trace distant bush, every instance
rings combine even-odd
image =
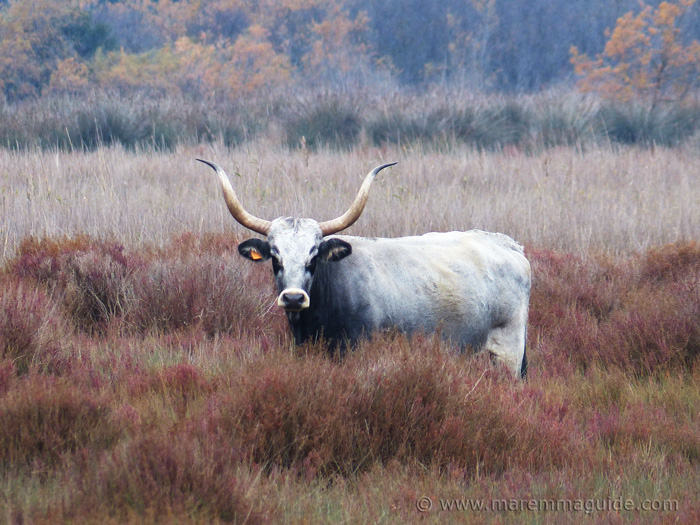
[[[157,150],[172,150],[179,144],[222,141],[226,146],[233,146],[242,142],[262,129],[264,122],[240,107],[215,107],[202,103],[166,97],[154,100],[137,94],[132,97],[127,97],[102,93],[85,98],[53,97],[0,108],[0,144],[12,149],[43,148],[69,151],[93,150],[100,147],[120,145],[127,149],[150,148]]]
[[[259,136],[278,137],[281,129],[284,143],[291,148],[307,147],[312,150],[322,147],[346,150],[355,147],[363,137],[376,146],[384,144],[420,144],[432,147],[467,145],[482,151],[511,147],[530,152],[557,146],[584,146],[605,143],[643,146],[677,146],[690,140],[700,130],[700,105],[689,103],[652,106],[638,102],[601,103],[596,99],[564,94],[514,97],[465,96],[441,91],[419,95],[394,94],[381,98],[359,93],[305,93],[293,101],[283,98],[251,99],[232,104],[164,96],[155,99],[136,94],[130,97],[99,92],[82,99],[66,96],[49,97],[0,107],[0,144],[11,149],[37,148],[67,150],[92,150],[104,146],[119,145],[128,149],[172,150],[180,144],[221,143],[231,148]]]
[[[600,107],[596,100],[589,98],[567,97],[544,97],[540,99],[536,99],[531,110],[532,116],[535,122],[532,130],[534,144],[545,149],[560,146],[570,146],[577,147],[596,142],[602,134],[597,128]]]
[[[491,150],[510,145],[520,145],[526,143],[532,124],[528,109],[513,101],[505,101],[498,99],[491,101],[471,101],[453,100],[448,97],[433,101],[425,101],[422,106],[418,100],[416,105],[385,105],[380,112],[369,117],[367,124],[367,135],[376,146],[385,143],[409,143],[418,142],[431,145],[450,144],[467,144],[481,150]]]
[[[464,109],[449,117],[446,128],[446,132],[454,137],[456,141],[472,145],[476,148],[482,150],[492,150],[511,145],[524,145],[528,143],[527,136],[532,126],[531,120],[526,108],[513,101],[495,102]]]
[[[292,148],[299,147],[303,143],[312,150],[323,146],[335,149],[350,149],[355,145],[362,127],[358,104],[349,97],[340,95],[323,95],[304,100],[291,108],[291,114],[285,118],[284,123],[287,145]]]
[[[665,107],[660,106],[654,107],[638,103],[619,103],[614,105],[608,104],[602,106],[599,114],[601,133],[615,143],[646,146],[677,146],[692,137],[700,128],[700,108],[682,104]]]
[[[366,123],[367,134],[372,143],[377,146],[385,144],[392,144],[405,145],[420,142],[433,142],[435,129],[430,130],[430,124],[426,115],[407,114],[395,111],[384,110],[376,115],[371,115]]]

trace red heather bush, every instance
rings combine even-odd
[[[543,402],[519,393],[523,387],[506,375],[490,374],[485,378],[467,364],[470,357],[453,356],[425,340],[397,337],[390,343],[383,337],[364,344],[339,365],[323,357],[273,356],[251,369],[241,370],[239,378],[233,380],[229,390],[222,389],[212,401],[206,427],[238,446],[257,464],[297,469],[308,477],[338,474],[349,477],[378,463],[385,465],[397,461],[406,465],[422,465],[439,469],[461,469],[467,476],[477,472],[499,474],[513,464],[536,470],[564,464],[575,456],[576,447],[562,423],[540,407]]]
[[[530,341],[539,341],[543,359],[554,368],[565,369],[567,365],[584,370],[594,363],[630,370],[639,375],[655,374],[671,369],[687,369],[697,362],[700,350],[700,249],[696,243],[679,243],[650,251],[639,259],[619,262],[614,267],[609,260],[591,258],[585,262],[570,255],[563,256],[546,252],[535,252],[530,254],[534,275],[530,315]]]
[[[612,406],[604,415],[596,413],[590,424],[592,434],[599,436],[605,445],[611,448],[617,457],[633,454],[642,449],[653,447],[660,450],[665,455],[696,463],[700,460],[700,422],[679,420],[660,407],[646,405],[638,402],[620,409]]]
[[[246,496],[246,489],[236,477],[236,471],[240,464],[240,455],[230,445],[216,441],[200,441],[185,433],[165,434],[152,433],[136,437],[104,454],[102,459],[82,477],[80,493],[68,513],[77,516],[85,515],[88,508],[102,516],[109,516],[121,521],[146,519],[165,522],[182,520],[198,522],[261,523],[263,517],[253,510],[251,503]]]
[[[4,395],[6,391],[10,388],[15,378],[16,374],[16,369],[12,361],[2,360],[4,361],[0,361],[0,395]]]
[[[627,368],[643,375],[652,374],[671,369],[689,369],[700,355],[700,300],[691,298],[686,294],[674,294],[673,285],[663,287],[652,288],[646,287],[629,293],[624,309],[614,316],[606,330],[610,342],[608,349],[614,355],[626,357]],[[623,346],[615,348],[615,344]]]
[[[219,334],[241,335],[261,333],[282,328],[282,316],[268,311],[274,301],[273,288],[268,269],[246,263],[237,254],[235,237],[204,235],[200,240],[191,235],[183,235],[162,251],[146,247],[139,252],[129,251],[117,243],[92,240],[86,237],[70,240],[24,241],[17,256],[8,266],[11,272],[21,277],[32,277],[44,285],[58,297],[78,328],[85,332],[103,334],[115,329],[126,334],[161,334],[175,331],[196,330],[210,337]]]
[[[217,386],[213,381],[209,381],[199,369],[189,364],[182,363],[147,372],[142,372],[128,378],[128,394],[131,399],[153,393],[158,394],[160,398],[170,403],[179,419],[184,417],[190,404],[197,399],[213,392]]]
[[[195,327],[209,337],[224,334],[240,337],[273,333],[286,333],[286,323],[283,315],[271,308],[275,301],[274,287],[268,265],[251,265],[239,256],[237,246],[239,241],[235,236],[206,234],[199,236],[184,233],[163,249],[141,278],[137,307],[130,317],[140,326],[139,331],[155,331],[165,333]]]
[[[700,242],[680,242],[678,243],[650,249],[642,258],[640,273],[640,282],[664,283],[687,282],[697,285],[700,280]]]
[[[74,237],[45,238],[40,240],[33,237],[28,237],[21,242],[15,257],[7,266],[21,277],[33,277],[44,283],[51,282],[55,273],[60,269],[61,259],[71,254],[81,253],[87,251],[93,242],[88,235],[78,235]]]
[[[55,301],[31,280],[24,281],[10,276],[2,276],[0,280],[0,360],[10,360],[19,373],[27,372],[32,366],[55,372],[68,365],[66,351],[70,343],[71,328],[69,323],[64,317]]]
[[[64,453],[73,452],[84,447],[95,449],[106,448],[115,442],[121,431],[113,425],[109,400],[103,395],[81,389],[65,380],[29,374],[12,385],[0,399],[0,463],[5,467],[20,467],[31,462],[37,469],[54,464]]]
[[[338,398],[348,391],[348,377],[338,372],[329,360],[321,358],[309,358],[305,365],[291,355],[276,355],[254,369],[242,370],[241,374],[228,390],[221,391],[212,402],[206,421],[207,431],[222,435],[224,439],[246,451],[252,461],[260,465],[286,467],[301,467],[304,461],[311,463],[308,467],[314,469],[332,470],[337,461],[339,469],[343,469],[342,459],[336,456],[339,449],[347,455],[353,455],[352,444],[347,438],[352,429],[342,429],[342,420],[347,410]]]
[[[606,319],[614,309],[619,299],[620,288],[625,286],[625,281],[628,277],[622,265],[617,266],[605,259],[594,259],[584,260],[571,254],[562,254],[546,251],[529,251],[527,255],[532,265],[533,284],[530,305],[530,322],[539,327],[548,327],[552,324],[557,324],[560,317],[573,307],[583,310],[596,319]]]
[[[245,264],[239,256],[202,254],[195,256],[189,255],[179,259],[153,262],[137,276],[138,283],[135,287],[135,302],[125,319],[129,327],[139,333],[165,333],[197,328],[210,337],[219,334],[239,335],[262,333],[268,329],[269,308],[274,302],[269,276],[262,277],[260,269]]]
[[[181,266],[182,277],[175,280],[175,285],[192,279],[193,273],[200,272],[208,287],[192,283],[195,288],[201,288],[200,300],[204,298],[205,308],[193,312],[205,333],[210,337],[216,334],[224,334],[240,337],[254,335],[287,334],[287,319],[274,306],[276,295],[269,265],[251,264],[240,257],[237,249],[240,239],[230,234],[205,234],[201,235],[183,234],[166,247],[162,257]]]
[[[9,265],[10,271],[22,277],[33,277],[62,298],[66,311],[70,314],[76,326],[89,333],[105,331],[108,323],[116,317],[123,315],[133,301],[133,273],[142,266],[142,261],[126,251],[123,246],[115,242],[91,240],[83,235],[73,239],[48,240],[36,241],[31,239],[22,243],[15,258]]]

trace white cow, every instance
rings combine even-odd
[[[369,173],[349,210],[339,218],[321,223],[309,218],[280,218],[270,221],[254,217],[241,206],[226,174],[217,164],[198,159],[212,167],[219,176],[225,200],[233,217],[244,226],[264,236],[267,240],[252,238],[238,245],[241,255],[256,262],[271,260],[279,293],[278,305],[285,309],[296,344],[322,336],[334,347],[353,343],[360,337],[385,328],[396,328],[406,333],[439,331],[443,337],[475,351],[487,351],[517,376],[524,376],[527,367],[526,350],[526,335],[531,276],[531,269],[521,246],[506,235],[475,230],[463,232],[430,233],[420,236],[393,238],[369,238],[332,235],[347,228],[359,218],[367,201],[370,185],[379,171],[396,163],[379,166]]]

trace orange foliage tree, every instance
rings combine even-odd
[[[319,78],[333,78],[336,82],[339,78],[360,70],[369,63],[368,47],[363,40],[363,36],[367,30],[368,19],[366,13],[360,12],[354,19],[338,5],[328,7],[324,20],[310,23],[310,37],[311,45],[303,60],[304,68],[306,72],[314,73]]]
[[[291,68],[287,56],[275,52],[267,37],[267,30],[257,25],[253,25],[234,41],[220,40],[215,44],[209,44],[204,37],[198,42],[184,36],[173,43],[158,50],[139,54],[130,54],[123,51],[97,54],[94,65],[98,82],[104,87],[123,90],[145,89],[159,93],[187,93],[200,97],[210,97],[234,99],[283,85],[290,78]]]
[[[252,25],[233,43],[221,47],[221,73],[219,85],[221,90],[225,90],[235,95],[250,95],[266,88],[272,89],[281,86],[289,80],[291,73],[291,65],[288,58],[285,54],[276,52],[269,40],[269,33],[265,28],[259,25]]]
[[[68,37],[69,29],[80,26],[83,3],[76,0],[65,1],[47,0],[18,0],[11,3],[0,12],[0,89],[8,98],[15,99],[40,95],[44,87],[49,84],[53,73],[59,66],[64,71],[70,73],[73,85],[81,84],[85,79],[78,78],[88,73],[75,48],[75,43]]]
[[[229,0],[123,0],[105,3],[94,0],[15,0],[4,7],[0,4],[0,88],[10,100],[39,95],[48,89],[55,92],[78,92],[94,85],[123,91],[144,90],[160,93],[237,98],[311,79],[341,81],[371,69],[371,53],[367,44],[368,16],[360,10],[352,14],[344,0]],[[112,32],[133,30],[134,34],[122,41],[122,49],[106,46],[107,38],[99,39],[91,15],[98,12],[100,20],[110,19]]]
[[[91,75],[88,65],[83,61],[79,60],[74,57],[69,57],[58,62],[55,69],[51,74],[49,82],[49,87],[52,92],[73,93],[85,91],[89,86],[91,82]]]
[[[571,61],[580,77],[579,86],[582,91],[595,91],[606,97],[622,101],[628,101],[635,98],[645,100],[654,105],[663,100],[683,100],[698,83],[700,68],[700,43],[696,40],[686,46],[682,42],[678,23],[683,15],[694,5],[695,0],[680,0],[676,2],[662,2],[655,10],[647,5],[637,14],[630,12],[619,18],[613,31],[605,32],[608,39],[603,52],[592,59],[585,54],[580,54],[576,47],[571,47]]]
[[[177,86],[172,83],[172,75],[177,69],[177,65],[168,49],[158,51],[136,54],[127,53],[123,50],[105,53],[97,52],[93,64],[96,79],[99,86],[116,89],[120,91],[128,91],[136,89],[146,89],[161,93],[177,93]]]
[[[339,0],[263,0],[256,2],[241,0],[215,0],[211,2],[181,1],[127,0],[108,8],[110,12],[122,14],[127,8],[149,17],[162,16],[157,25],[162,47],[141,53],[115,52],[98,54],[94,66],[100,85],[122,89],[144,88],[158,92],[180,91],[199,96],[214,96],[218,98],[233,98],[255,94],[289,85],[294,79],[343,74],[360,67],[367,57],[361,36],[367,17],[361,12],[353,18],[344,11]]]

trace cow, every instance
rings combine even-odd
[[[236,221],[267,239],[253,238],[240,243],[238,250],[243,257],[259,263],[271,260],[278,292],[277,305],[284,309],[296,344],[323,337],[332,348],[351,346],[360,338],[374,332],[392,328],[407,334],[439,332],[442,337],[458,344],[463,350],[486,351],[517,377],[524,377],[527,367],[526,336],[531,277],[531,269],[522,247],[507,235],[478,230],[445,232],[395,238],[370,238],[336,235],[357,221],[364,209],[372,182],[380,171],[397,163],[383,164],[373,169],[366,177],[350,208],[338,218],[322,222],[308,218],[282,217],[269,221],[253,216],[242,207],[224,170],[214,162],[197,159],[214,169],[218,175],[226,205]]]

